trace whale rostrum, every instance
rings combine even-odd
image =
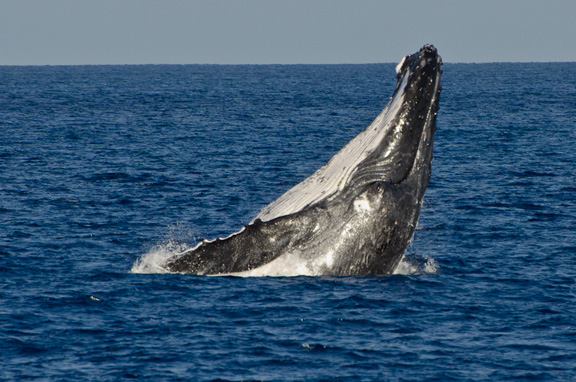
[[[299,275],[376,275],[392,273],[401,260],[414,234],[431,171],[432,152],[441,85],[442,61],[434,46],[426,45],[416,53],[405,57],[396,67],[397,85],[389,103],[373,122],[353,139],[322,167],[267,206],[249,224],[226,238],[202,241],[192,248],[174,256],[163,266],[169,271],[174,272],[213,275],[290,276]]]

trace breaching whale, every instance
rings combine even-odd
[[[194,247],[169,259],[163,267],[172,272],[217,275],[291,276],[296,275],[379,275],[392,273],[401,260],[407,247],[413,236],[431,171],[432,152],[441,84],[442,62],[434,46],[426,45],[416,53],[405,57],[396,67],[397,85],[389,103],[371,124],[337,153],[328,163],[266,207],[248,224],[228,237],[201,241]]]

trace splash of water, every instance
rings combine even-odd
[[[189,248],[189,246],[176,240],[170,240],[166,243],[160,244],[155,246],[146,253],[140,258],[135,261],[131,269],[131,273],[170,273],[164,267],[167,261],[171,258]]]
[[[190,248],[188,243],[196,241],[191,231],[178,223],[171,227],[165,239],[161,242],[153,247],[138,259],[134,263],[131,269],[131,273],[170,273],[164,268],[168,260]]]
[[[439,266],[435,259],[425,255],[408,254],[404,256],[395,270],[392,274],[403,275],[414,275],[435,274],[439,271]]]

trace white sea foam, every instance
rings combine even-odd
[[[405,255],[393,273],[393,274],[406,275],[415,275],[432,274],[436,274],[439,268],[438,263],[432,258],[426,255],[420,256],[412,254],[413,255]]]

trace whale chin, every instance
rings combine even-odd
[[[396,67],[397,85],[388,104],[372,123],[345,146],[326,164],[266,207],[248,224],[228,237],[202,241],[193,248],[170,258],[165,265],[167,271],[211,275],[275,276],[316,275],[375,275],[393,273],[412,239],[431,172],[432,150],[441,85],[442,61],[434,46],[426,45],[416,53],[404,57]]]

